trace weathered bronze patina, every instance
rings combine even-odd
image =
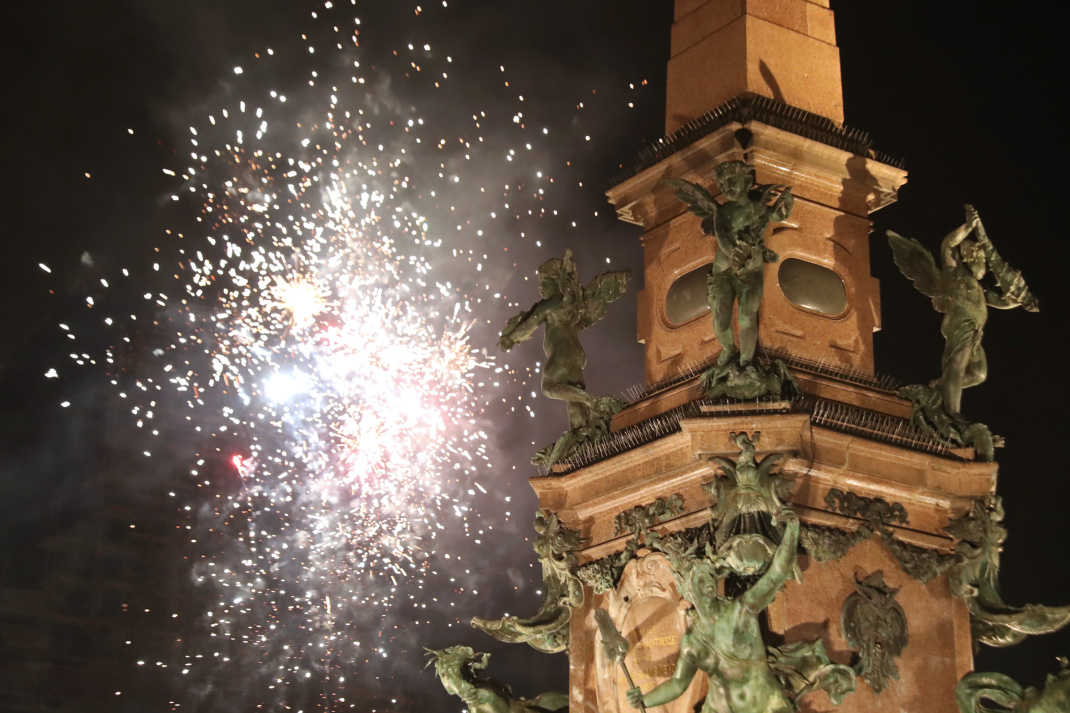
[[[442,650],[426,649],[431,659],[428,666],[433,663],[440,681],[447,692],[460,698],[468,706],[468,713],[550,713],[556,711],[568,711],[568,694],[553,692],[545,693],[531,699],[514,696],[510,687],[491,679],[480,678],[477,673],[488,666],[490,654],[476,652],[469,646],[453,646]]]
[[[688,205],[689,210],[700,217],[702,231],[717,240],[716,256],[708,280],[708,297],[713,319],[714,333],[722,349],[717,364],[702,376],[707,395],[753,398],[768,394],[779,394],[790,377],[781,363],[764,364],[754,361],[759,332],[758,314],[764,288],[763,264],[777,262],[779,256],[765,246],[765,233],[770,223],[786,219],[792,212],[794,201],[790,188],[773,185],[758,185],[754,168],[741,161],[727,161],[714,168],[714,180],[727,202],[719,203],[703,186],[681,179],[671,179],[666,182],[676,190],[675,196]],[[739,346],[735,344],[732,329],[733,308],[738,304]]]
[[[755,457],[755,446],[760,440],[760,432],[754,432],[752,437],[742,433],[730,433],[730,438],[742,451],[736,462],[721,457],[710,457],[710,463],[718,469],[718,477],[702,487],[717,499],[712,511],[712,521],[715,526],[714,539],[718,554],[731,571],[738,575],[749,576],[759,574],[769,562],[781,537],[776,518],[784,509],[783,499],[790,493],[792,483],[775,472],[776,464],[784,457],[782,453],[769,454],[758,463]]]
[[[816,559],[823,561],[820,557],[836,559],[843,556],[849,548],[863,540],[878,534],[883,544],[896,558],[904,572],[921,582],[926,583],[947,571],[957,560],[956,556],[902,542],[895,535],[891,528],[893,524],[907,525],[908,513],[901,503],[890,503],[882,498],[868,498],[834,488],[828,491],[825,500],[828,509],[850,517],[858,517],[865,522],[858,527],[853,537],[829,537],[829,533],[813,528],[804,544],[809,553],[811,544],[815,545]]]
[[[956,701],[961,713],[1064,713],[1070,710],[1070,663],[1066,657],[1059,659],[1060,669],[1058,673],[1048,675],[1044,689],[1039,691],[1032,687],[1024,688],[1008,676],[997,673],[969,673],[961,680],[956,689]],[[982,702],[987,699],[998,706],[990,707]]]
[[[659,498],[651,503],[634,507],[618,514],[614,523],[616,536],[628,533],[634,535],[625,544],[624,551],[587,564],[579,568],[576,573],[579,579],[589,585],[598,594],[616,588],[625,567],[635,556],[640,547],[646,545],[659,550],[662,539],[660,535],[651,529],[655,524],[666,521],[681,514],[683,510],[683,500],[677,493],[667,498]]]
[[[852,532],[848,532],[837,528],[810,524],[803,524],[800,533],[800,543],[806,553],[817,562],[837,561],[845,556],[857,544],[872,537],[873,532],[865,523]]]
[[[941,247],[942,266],[938,266],[932,254],[915,240],[906,238],[891,231],[887,233],[896,263],[919,291],[932,299],[935,309],[945,315],[941,327],[946,343],[942,359],[942,375],[928,385],[907,386],[900,392],[914,404],[913,422],[952,446],[972,446],[980,459],[990,461],[994,459],[993,448],[1001,443],[983,424],[970,423],[961,414],[962,389],[982,383],[987,378],[987,361],[981,345],[988,307],[1003,309],[1022,307],[1029,311],[1038,311],[1038,303],[1019,272],[1008,265],[996,251],[973,207],[966,205],[966,222],[945,237]],[[980,283],[987,273],[992,273],[999,288],[998,293]]]
[[[587,392],[583,374],[587,358],[579,339],[579,332],[600,321],[604,316],[609,305],[623,294],[631,275],[630,271],[607,272],[595,278],[585,287],[581,285],[571,251],[566,251],[564,258],[548,260],[538,268],[541,300],[530,309],[509,319],[501,334],[498,345],[504,351],[509,351],[516,343],[530,339],[539,326],[545,325],[544,348],[547,360],[543,368],[542,391],[545,396],[566,402],[570,428],[556,442],[538,452],[532,462],[550,468],[554,463],[575,453],[582,444],[599,442],[608,434],[610,417],[624,406],[625,402],[613,396],[595,397]]]
[[[1011,645],[1024,640],[1027,636],[1053,632],[1070,623],[1070,606],[1053,607],[1031,604],[1021,607],[1010,606],[1002,599],[999,586],[1000,551],[1008,533],[1001,523],[1004,515],[1000,496],[993,495],[985,500],[976,501],[966,515],[950,523],[945,529],[950,534],[960,540],[956,548],[959,560],[949,571],[949,579],[952,593],[966,600],[971,616],[971,627],[975,642],[998,647]]]
[[[829,662],[821,641],[793,643],[779,648],[767,648],[762,638],[759,615],[773,600],[794,569],[799,529],[798,517],[786,507],[776,517],[785,526],[783,537],[765,573],[747,589],[732,599],[718,593],[718,571],[722,569],[716,554],[708,552],[706,557],[696,557],[694,551],[671,553],[679,592],[695,606],[692,622],[684,634],[673,677],[643,695],[639,688],[629,689],[628,698],[633,707],[663,705],[684,694],[699,669],[708,676],[708,690],[703,713],[730,710],[739,713],[789,713],[796,710],[794,700],[812,690],[825,689],[836,704],[855,686],[854,672],[848,667]]]
[[[890,685],[890,681],[900,679],[895,661],[902,653],[908,642],[908,632],[905,612],[895,600],[898,589],[894,589],[885,584],[882,572],[876,572],[861,580],[856,579],[856,591],[846,598],[841,611],[841,629],[848,645],[860,655],[855,670],[878,694]]]
[[[509,643],[527,643],[537,650],[547,653],[555,653],[567,650],[569,643],[569,622],[572,610],[582,605],[584,600],[583,585],[576,575],[577,559],[575,553],[584,543],[579,533],[561,525],[556,514],[541,509],[536,515],[535,528],[539,535],[532,544],[542,565],[544,585],[542,605],[536,614],[527,620],[509,616],[496,620],[473,617],[472,625],[499,640]]]

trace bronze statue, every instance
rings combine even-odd
[[[700,217],[702,230],[717,240],[717,249],[708,282],[708,297],[713,319],[714,333],[722,348],[716,366],[703,377],[709,395],[726,395],[738,398],[752,398],[772,391],[778,393],[784,378],[779,369],[773,371],[778,378],[770,378],[766,368],[753,363],[759,332],[758,314],[764,287],[763,265],[778,261],[778,255],[767,248],[763,239],[769,223],[785,220],[792,213],[794,199],[788,187],[773,185],[758,185],[754,168],[741,161],[727,161],[714,168],[714,180],[727,202],[720,204],[703,186],[681,179],[671,179],[666,182],[676,189],[675,196],[687,204],[689,210]],[[734,343],[732,328],[733,308],[738,302],[739,346]]]
[[[683,694],[698,671],[702,670],[708,677],[708,692],[702,713],[731,710],[735,713],[790,713],[796,710],[794,699],[820,687],[828,692],[837,705],[846,693],[854,690],[855,676],[850,667],[829,663],[821,641],[796,643],[767,650],[762,638],[758,615],[770,604],[793,571],[800,524],[796,515],[786,507],[776,516],[785,526],[783,537],[765,573],[745,591],[733,599],[718,594],[717,562],[708,558],[673,557],[681,592],[695,607],[692,622],[683,636],[674,675],[644,695],[639,688],[631,688],[627,695],[632,706],[658,706],[674,700]]]
[[[758,463],[755,457],[755,447],[761,436],[759,431],[750,436],[744,432],[730,434],[730,438],[742,451],[736,462],[721,457],[710,457],[710,463],[718,468],[718,477],[712,482],[702,486],[717,499],[711,514],[717,552],[729,569],[738,575],[751,576],[765,569],[782,535],[777,527],[776,516],[784,510],[783,500],[790,491],[792,483],[775,472],[776,465],[784,457],[782,453],[769,454]]]
[[[583,541],[579,533],[561,525],[557,515],[547,510],[539,510],[536,516],[535,528],[539,535],[534,541],[533,546],[542,565],[544,585],[543,602],[538,612],[531,619],[521,619],[511,616],[496,620],[474,617],[471,622],[473,626],[499,640],[509,643],[527,643],[537,650],[547,653],[555,653],[567,650],[569,643],[569,624],[572,610],[582,605],[584,601],[583,585],[577,575],[577,558],[575,552],[581,548]]]
[[[1070,661],[1064,657],[1059,659],[1060,671],[1047,677],[1044,689],[1040,691],[1032,687],[1024,688],[1008,676],[996,673],[969,673],[961,680],[956,689],[956,701],[961,713],[1064,713],[1070,710]],[[999,708],[993,708],[981,703],[984,698],[997,704]]]
[[[1003,309],[1022,307],[1028,311],[1038,311],[1038,303],[1018,271],[1010,267],[996,251],[988,237],[974,207],[966,205],[966,222],[944,238],[941,248],[942,266],[938,266],[932,254],[915,240],[906,238],[891,231],[887,233],[896,263],[919,291],[932,299],[935,309],[945,315],[941,327],[946,343],[942,359],[942,376],[926,386],[908,386],[902,391],[915,405],[914,418],[915,424],[952,444],[974,446],[982,460],[993,460],[992,447],[998,444],[982,424],[969,424],[961,414],[961,398],[963,389],[982,383],[987,378],[987,362],[981,344],[988,307]],[[980,282],[989,271],[1000,288],[998,293]]]
[[[541,300],[529,310],[510,318],[501,334],[498,345],[504,351],[509,351],[516,343],[530,339],[539,326],[545,325],[544,348],[547,360],[543,368],[542,391],[546,397],[566,401],[570,428],[555,443],[536,454],[532,462],[550,468],[558,461],[573,454],[583,443],[596,443],[608,434],[610,417],[626,405],[624,401],[611,396],[596,398],[586,391],[583,370],[586,365],[586,355],[579,340],[579,332],[602,320],[609,305],[623,294],[631,275],[630,271],[607,272],[595,278],[585,287],[580,284],[576,267],[569,250],[562,259],[550,259],[538,268]]]
[[[1021,607],[1010,606],[1002,598],[999,586],[1000,552],[1008,531],[1002,525],[1004,513],[1001,497],[993,495],[985,500],[977,500],[967,515],[951,522],[944,530],[960,540],[955,549],[960,560],[948,571],[951,593],[965,599],[971,614],[971,626],[975,642],[997,647],[1015,644],[1032,635],[1055,632],[1070,623],[1070,606],[1054,607],[1031,604]]]
[[[490,654],[474,652],[472,648],[465,646],[453,646],[443,650],[426,649],[431,659],[428,664],[434,663],[440,681],[447,692],[462,699],[468,707],[468,713],[551,713],[555,711],[568,711],[568,695],[561,693],[546,693],[529,700],[513,696],[510,687],[493,680],[479,678],[477,673],[488,666]]]

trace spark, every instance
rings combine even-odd
[[[502,286],[517,266],[509,242],[549,258],[540,234],[585,225],[557,215],[558,186],[579,183],[547,157],[569,128],[527,127],[514,90],[500,89],[512,108],[489,115],[482,107],[455,107],[465,125],[433,121],[443,104],[419,107],[383,95],[371,61],[332,61],[323,50],[310,59],[302,48],[300,62],[319,62],[305,88],[288,86],[243,97],[241,87],[255,86],[263,63],[249,61],[234,69],[234,98],[193,117],[167,168],[174,203],[196,212],[196,231],[169,230],[140,283],[125,267],[120,270],[144,299],[138,315],[126,307],[102,320],[117,339],[105,356],[124,405],[142,425],[188,423],[198,442],[186,488],[173,497],[195,556],[191,577],[213,596],[203,611],[194,613],[205,635],[182,642],[183,658],[175,664],[190,681],[210,681],[217,666],[225,665],[233,680],[246,682],[247,708],[301,698],[278,692],[316,685],[358,665],[347,654],[392,616],[431,580],[435,550],[469,580],[427,598],[450,612],[459,596],[477,596],[472,575],[434,539],[451,528],[471,538],[481,499],[499,498],[500,489],[483,486],[492,470],[485,428],[506,387],[534,401],[539,371],[494,364],[484,348],[498,337],[491,326],[509,315],[487,314],[490,305],[506,311],[531,295],[509,299]],[[145,324],[160,324],[160,334],[133,367],[122,357]],[[429,55],[421,60],[445,85],[446,75]],[[264,62],[282,61],[283,52],[266,51]],[[97,294],[95,311],[106,312],[105,298]],[[466,81],[452,66],[449,83]],[[527,185],[537,165],[538,186]],[[98,280],[104,289],[120,280]],[[82,264],[96,267],[87,251]]]

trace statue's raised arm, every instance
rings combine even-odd
[[[506,352],[511,350],[516,343],[526,341],[531,338],[545,319],[545,314],[554,307],[545,300],[541,300],[530,309],[514,316],[508,320],[500,335],[498,345],[501,350]]]
[[[796,513],[785,507],[777,517],[785,526],[783,537],[765,573],[741,598],[743,605],[752,612],[757,613],[769,606],[783,585],[793,574],[800,527],[800,523]]]
[[[973,206],[966,205],[967,214],[974,216],[974,230],[980,248],[984,254],[989,272],[993,275],[1001,291],[999,295],[986,288],[986,297],[988,305],[1000,309],[1009,309],[1019,306],[1023,307],[1026,311],[1039,312],[1039,302],[1029,289],[1020,272],[1009,265],[997,252]]]

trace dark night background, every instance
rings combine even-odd
[[[82,510],[108,507],[107,499],[86,486],[94,469],[115,461],[113,401],[103,371],[66,369],[64,379],[45,380],[44,371],[69,362],[59,322],[81,319],[84,297],[100,271],[125,266],[145,280],[163,229],[184,219],[168,198],[174,185],[162,172],[191,115],[228,91],[233,68],[263,46],[290,46],[313,5],[299,1],[60,2],[9,7],[3,26],[4,80],[3,143],[4,189],[2,280],[5,327],[0,336],[0,590],[39,581],[56,559],[37,555],[39,545],[77,501]],[[877,370],[911,383],[935,377],[942,347],[938,315],[896,270],[882,235],[890,227],[931,247],[962,221],[962,203],[975,204],[1001,254],[1024,274],[1041,303],[1041,313],[993,312],[985,331],[990,380],[966,393],[963,409],[1008,439],[998,456],[1009,537],[1002,561],[1002,592],[1009,603],[1070,603],[1070,481],[1064,473],[1063,407],[1070,392],[1064,375],[1068,248],[1063,229],[1065,132],[1061,104],[1062,29],[1038,14],[1013,13],[1005,4],[835,2],[847,125],[868,131],[879,149],[904,158],[910,176],[898,203],[874,215],[873,272],[881,281],[883,330],[876,336]],[[464,91],[476,97],[505,64],[527,98],[524,108],[595,140],[561,145],[584,187],[560,204],[565,214],[599,215],[580,237],[548,235],[541,252],[527,246],[516,272],[502,276],[512,299],[528,304],[534,287],[516,280],[548,257],[573,247],[582,270],[610,253],[616,266],[642,271],[637,229],[614,221],[601,193],[620,164],[627,166],[640,146],[663,133],[665,66],[672,13],[670,0],[501,3],[451,0],[449,8],[419,22],[418,41],[443,45],[469,78]],[[497,542],[492,556],[523,564],[526,579],[517,590],[492,559],[472,576],[481,596],[464,600],[467,611],[442,611],[419,633],[420,645],[467,643],[495,655],[489,672],[527,695],[566,685],[566,660],[499,643],[455,623],[471,615],[534,612],[538,600],[526,521],[501,527],[513,540]],[[421,649],[401,642],[386,664],[354,668],[362,691],[411,701],[414,710],[459,710],[423,665]],[[641,351],[634,343],[634,297],[589,336],[591,361],[611,364],[589,376],[593,393],[617,393],[642,379]],[[511,495],[515,512],[534,512],[526,454],[508,448],[516,439],[548,441],[559,423],[542,424],[534,437],[519,417],[500,415],[492,439],[503,467],[492,488]],[[976,670],[996,670],[1036,687],[1070,649],[1070,629],[1004,650],[983,649]],[[369,57],[413,41],[411,3],[356,3]],[[145,705],[120,710],[160,710],[179,684],[156,671],[139,689]],[[576,99],[597,92],[615,97],[646,78],[633,110],[606,99],[572,116]],[[299,84],[305,74],[296,66],[277,85]],[[501,514],[484,504],[478,515],[498,526]],[[487,318],[499,324],[510,310],[499,306]],[[78,348],[98,351],[113,336],[101,332],[100,343]],[[125,470],[131,478],[161,476],[139,472],[140,465]],[[0,710],[47,710],[15,707],[0,698]],[[512,360],[535,359],[535,347]]]

